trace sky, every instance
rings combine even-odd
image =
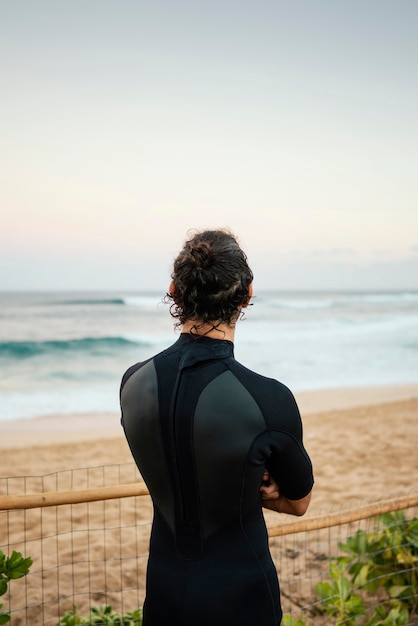
[[[191,229],[230,228],[247,252],[258,289],[377,289],[418,289],[418,75],[417,0],[210,0],[71,0],[16,0],[0,4],[0,290],[166,290],[173,260]]]

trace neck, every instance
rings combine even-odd
[[[235,325],[231,326],[224,323],[215,326],[211,324],[199,324],[198,322],[190,320],[184,323],[182,330],[183,333],[189,333],[221,340],[228,340],[234,343],[235,329]]]

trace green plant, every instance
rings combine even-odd
[[[13,551],[11,557],[6,557],[2,550],[0,550],[0,596],[5,594],[8,588],[8,585],[11,580],[21,578],[27,575],[33,562],[30,557],[24,558],[20,552]],[[0,612],[0,622],[0,626],[10,621],[10,612]],[[0,611],[4,605],[0,603]]]
[[[399,619],[401,619],[401,609],[407,609],[408,612],[416,608],[418,590],[417,577],[418,555],[418,519],[406,520],[403,511],[380,516],[378,528],[371,533],[359,531],[345,543],[340,544],[340,549],[348,555],[336,559],[340,564],[346,567],[352,578],[352,582],[359,588],[373,594],[377,593],[378,589],[384,589],[387,595],[386,604],[391,609],[399,607]]]
[[[97,607],[92,607],[89,614],[85,616],[80,616],[76,604],[71,611],[66,611],[62,618],[58,621],[58,626],[81,626],[85,625],[104,626],[142,626],[142,609],[138,609],[132,612],[121,614],[113,611],[110,605],[101,605]]]
[[[365,609],[362,597],[353,592],[352,586],[350,580],[344,575],[345,571],[345,567],[338,563],[332,563],[330,567],[330,582],[321,582],[316,585],[316,592],[323,601],[325,612],[329,615],[336,618],[336,625],[341,624],[345,624],[348,626],[355,626],[358,617],[365,614]]]
[[[283,626],[307,626],[305,622],[302,620],[297,620],[290,615],[288,614],[287,614],[283,616],[282,625]]]
[[[406,520],[403,511],[380,516],[375,529],[370,533],[360,530],[352,537],[348,538],[346,542],[338,545],[345,555],[334,558],[330,566],[330,582],[320,582],[316,587],[316,591],[323,601],[323,611],[337,619],[336,624],[344,623],[348,626],[360,624],[367,626],[402,626],[408,623],[411,611],[416,610],[417,596],[418,532],[418,519]],[[380,598],[380,605],[374,609],[373,615],[367,617],[367,596],[355,592],[364,592]]]
[[[373,616],[367,623],[366,626],[403,626],[409,623],[409,613],[407,609],[398,606],[392,609],[387,613],[384,607],[377,607]]]

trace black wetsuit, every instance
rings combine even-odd
[[[123,376],[121,390],[122,422],[131,451],[152,496],[154,511],[147,576],[146,600],[144,606],[144,626],[277,626],[281,619],[279,588],[276,571],[270,555],[260,496],[263,473],[266,467],[278,483],[283,494],[290,499],[301,499],[309,493],[313,484],[311,463],[302,443],[302,428],[299,412],[291,392],[279,382],[259,375],[245,368],[234,359],[232,342],[182,334],[174,345],[147,361],[132,366]]]

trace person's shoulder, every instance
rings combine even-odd
[[[154,356],[149,358],[144,361],[138,362],[130,366],[125,372],[122,377],[121,384],[121,391],[128,380],[132,375],[143,367],[148,363],[153,360]]]
[[[282,382],[274,378],[268,377],[255,372],[247,368],[237,362],[233,372],[257,403],[262,411],[269,429],[282,432],[286,431],[300,438],[300,412],[295,398],[292,391]]]
[[[279,393],[284,396],[293,397],[292,391],[282,382],[275,378],[266,376],[248,368],[238,361],[234,360],[231,368],[234,373],[242,380],[255,385],[266,390],[270,390],[275,393]]]
[[[177,353],[180,349],[178,340],[174,344],[143,361],[138,362],[130,366],[125,372],[122,377],[121,386],[121,391],[124,386],[129,378],[145,366],[151,362],[155,362],[170,356]]]

